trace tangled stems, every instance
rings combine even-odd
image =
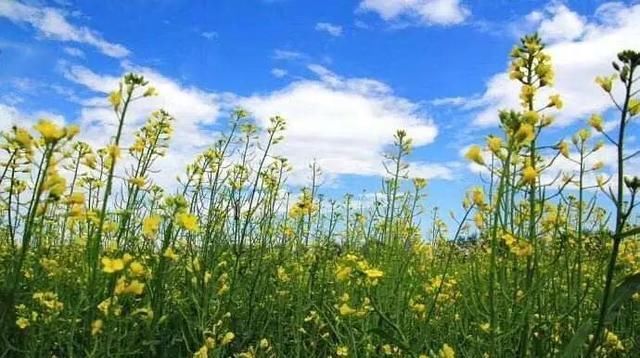
[[[615,144],[617,151],[617,195],[612,197],[615,205],[616,213],[616,220],[615,229],[612,237],[613,243],[606,272],[605,282],[596,327],[594,333],[594,338],[589,346],[588,355],[592,355],[602,339],[602,335],[606,322],[615,271],[621,243],[624,238],[622,235],[626,223],[634,207],[633,199],[626,209],[624,205],[625,187],[624,179],[625,159],[624,143],[625,139],[625,129],[631,116],[630,105],[634,91],[634,84],[637,79],[634,78],[635,71],[640,64],[640,53],[629,51],[619,53],[618,58],[622,63],[623,67],[621,69],[615,62],[613,67],[619,69],[620,80],[623,82],[625,92],[622,107],[618,106],[620,110],[620,116],[617,142]],[[631,191],[632,199],[635,198],[635,191]]]

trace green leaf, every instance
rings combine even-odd
[[[635,293],[640,292],[640,273],[636,273],[626,277],[621,284],[616,287],[611,298],[611,303],[608,309],[606,318],[606,322],[610,322],[614,319],[616,314],[620,307],[625,301],[630,300]]]
[[[611,303],[608,308],[605,322],[609,323],[613,321],[623,303],[631,298],[635,293],[640,292],[640,273],[636,273],[626,277],[621,284],[616,287],[611,297]],[[582,347],[592,329],[592,325],[591,322],[587,322],[579,327],[569,343],[565,347],[562,353],[561,357],[566,358],[576,357],[581,353]]]
[[[571,340],[565,347],[560,357],[566,358],[577,357],[581,353],[582,347],[592,329],[592,325],[591,322],[587,322],[580,326],[574,335]]]

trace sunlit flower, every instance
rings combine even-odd
[[[597,114],[593,114],[590,118],[589,121],[589,125],[597,131],[601,133],[604,129],[603,124],[603,117]]]
[[[517,131],[515,135],[515,137],[518,142],[525,143],[529,142],[533,140],[535,136],[534,128],[531,124],[527,123],[522,123]]]
[[[447,344],[445,343],[441,349],[439,350],[438,355],[439,358],[455,358],[455,353],[454,349]]]
[[[178,226],[190,232],[194,232],[199,230],[198,218],[194,215],[184,212],[176,214],[176,222]]]
[[[371,268],[364,271],[364,272],[369,279],[377,279],[383,277],[383,271],[376,269]]]
[[[157,215],[151,215],[143,220],[142,227],[142,234],[146,237],[150,237],[154,235],[155,235],[158,230],[160,223],[161,217]]]
[[[16,324],[19,328],[23,330],[27,328],[30,324],[30,322],[27,318],[21,317],[16,320]]]
[[[235,334],[232,332],[226,332],[219,343],[223,346],[227,345],[232,342],[235,338]]]
[[[357,311],[357,310],[351,307],[346,303],[344,303],[339,307],[339,311],[340,315],[344,316],[348,316],[356,313]]]
[[[534,184],[538,176],[538,171],[537,173],[536,169],[529,165],[523,169],[522,175],[522,179],[523,183],[528,184]]]
[[[489,148],[494,154],[498,154],[500,152],[502,144],[502,140],[500,137],[494,136],[489,136],[487,140],[487,144]]]
[[[143,265],[139,262],[137,261],[133,261],[129,266],[129,270],[132,276],[139,277],[143,276],[145,273],[145,269]]]
[[[475,163],[480,165],[484,165],[485,164],[484,159],[482,155],[482,151],[480,147],[476,145],[472,145],[469,149],[465,155],[466,158],[471,161]]]
[[[116,111],[119,107],[121,103],[122,99],[122,95],[120,90],[118,90],[110,93],[108,97],[109,102]]]
[[[64,137],[65,133],[64,129],[52,121],[48,119],[40,119],[34,128],[38,131],[45,141],[47,143],[54,143],[58,141]]]
[[[344,346],[338,346],[336,350],[336,355],[339,357],[348,357],[348,353],[349,353],[348,347]]]
[[[132,177],[128,179],[129,183],[136,187],[140,188],[144,187],[146,183],[146,179],[144,177],[140,176],[135,176],[137,177]]]
[[[613,81],[616,77],[617,76],[613,75],[608,77],[604,76],[597,76],[595,80],[595,81],[604,91],[608,93],[612,90]]]
[[[123,270],[125,265],[122,259],[112,259],[108,257],[102,257],[101,261],[103,268],[102,267],[103,272],[108,273],[114,273]]]
[[[560,154],[566,158],[570,157],[569,156],[569,146],[567,142],[565,141],[561,141],[558,145],[557,147]]]
[[[95,320],[91,323],[91,334],[94,336],[102,333],[103,328],[104,324],[103,320],[99,319]]]
[[[554,107],[558,109],[562,109],[563,105],[563,101],[561,100],[560,96],[556,94],[557,95],[551,95],[549,98],[549,105],[550,107]]]
[[[339,266],[336,270],[336,279],[339,281],[344,281],[348,279],[353,269],[351,267],[347,266]]]
[[[175,252],[172,247],[168,247],[163,254],[164,257],[172,261],[176,261],[178,260],[178,256]]]

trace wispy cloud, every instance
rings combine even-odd
[[[204,38],[208,40],[212,40],[218,37],[218,33],[214,31],[205,31],[200,34],[203,38]]]
[[[75,42],[89,45],[94,47],[104,54],[111,57],[120,58],[128,56],[130,51],[122,45],[105,40],[100,34],[92,30],[87,27],[74,25],[69,22],[63,12],[57,9],[48,7],[37,7],[21,3],[17,1],[0,1],[0,17],[4,17],[16,23],[26,23],[37,29],[40,34],[48,38],[65,42]]]
[[[300,52],[289,50],[279,49],[275,49],[273,53],[273,59],[278,60],[297,60],[304,59],[308,57],[306,54]]]
[[[285,70],[280,68],[273,68],[271,71],[271,73],[274,77],[279,78],[281,78],[287,75],[288,73],[289,72]]]
[[[315,30],[317,31],[324,32],[334,37],[340,37],[342,34],[343,30],[342,26],[337,25],[326,22],[318,22],[315,26]]]
[[[83,58],[85,57],[85,52],[80,49],[73,47],[64,47],[64,52],[70,56],[74,57]]]

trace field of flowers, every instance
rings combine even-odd
[[[98,149],[76,140],[79,130],[73,125],[63,127],[43,118],[32,128],[16,127],[2,134],[0,168],[0,357],[441,357],[640,357],[640,231],[634,211],[640,178],[625,176],[625,164],[638,154],[625,149],[625,139],[638,134],[640,53],[623,50],[613,62],[613,76],[597,77],[596,82],[615,104],[614,113],[594,114],[570,141],[546,142],[540,134],[554,122],[548,111],[563,108],[560,95],[547,95],[554,79],[552,64],[538,35],[524,37],[511,53],[511,80],[521,83],[521,108],[499,113],[501,131],[470,148],[465,157],[482,168],[484,182],[460,195],[461,207],[456,227],[448,227],[440,216],[423,213],[427,181],[413,177],[405,160],[412,148],[410,134],[398,129],[394,147],[381,159],[388,173],[376,201],[366,205],[347,194],[341,202],[325,198],[316,184],[321,168],[311,165],[312,184],[297,194],[287,194],[288,161],[270,153],[286,136],[286,119],[275,116],[266,130],[253,125],[250,114],[240,109],[233,111],[229,130],[189,165],[175,188],[160,188],[151,179],[160,168],[155,164],[169,147],[174,118],[164,110],[155,111],[131,139],[123,136],[128,109],[156,92],[141,76],[129,73],[107,99],[119,123],[108,147]],[[584,178],[601,168],[585,164],[606,142],[618,148],[616,174],[598,176],[596,185],[587,184]],[[562,156],[579,166],[579,172],[545,178],[545,172]]]

